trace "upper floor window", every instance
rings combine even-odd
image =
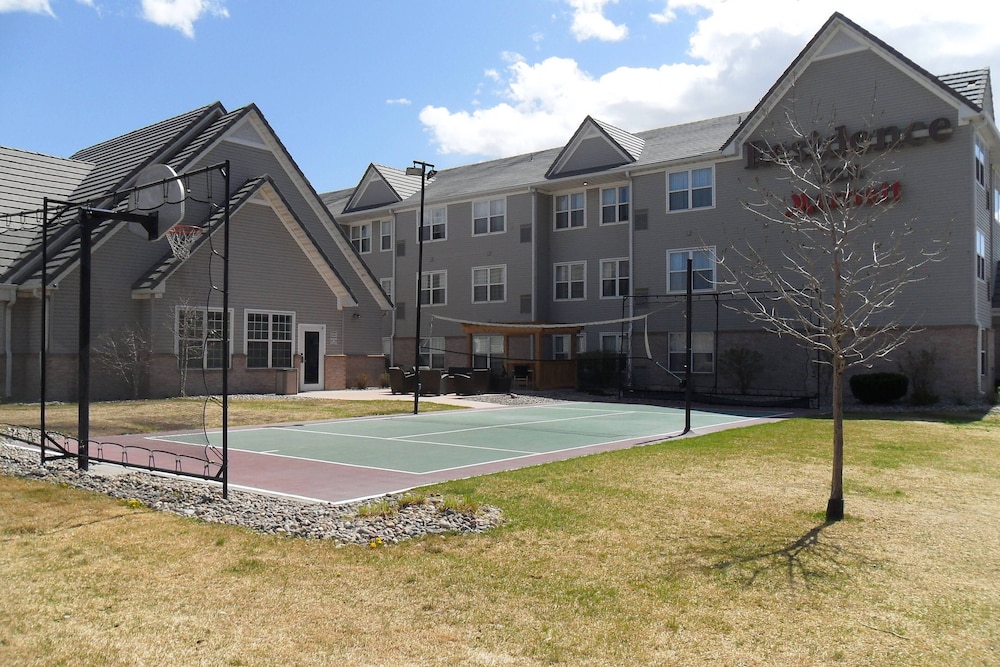
[[[479,235],[505,232],[505,210],[506,199],[499,199],[479,201],[473,203],[473,235]]]
[[[564,195],[559,195],[555,197],[555,229],[565,229],[583,227],[585,226],[585,192],[578,192]]]
[[[601,189],[601,224],[609,224],[627,222],[630,214],[629,207],[629,186],[622,186],[617,188]]]
[[[554,300],[582,300],[586,298],[585,280],[586,262],[559,263],[554,266]]]
[[[422,305],[445,305],[447,302],[447,271],[443,270],[441,271],[425,272],[421,277],[421,281],[419,298]]]
[[[473,302],[477,303],[496,302],[504,302],[506,295],[506,266],[501,264],[496,266],[478,267],[473,268]]]
[[[386,220],[379,223],[380,235],[380,251],[387,251],[392,250],[393,238],[393,222],[390,220]]]
[[[668,251],[668,292],[686,292],[687,261],[690,257],[693,261],[692,272],[692,291],[707,291],[715,288],[715,252],[713,247],[704,249],[689,249]]]
[[[629,263],[628,259],[610,259],[606,260],[601,260],[601,294],[602,298],[622,297],[629,295]]]
[[[975,175],[977,183],[984,188],[986,187],[986,165],[987,165],[985,148],[981,141],[978,138],[975,142],[974,155],[975,153]]]
[[[977,278],[984,281],[987,279],[986,239],[985,234],[981,231],[977,230],[976,247],[976,270]]]
[[[292,364],[292,349],[293,313],[260,312],[246,311],[246,368],[290,368]]]
[[[678,211],[709,207],[714,206],[714,171],[712,167],[668,173],[668,211]]]
[[[425,212],[425,214],[422,237],[423,241],[432,241],[445,240],[447,237],[447,209],[444,207],[437,207]]]
[[[371,223],[364,223],[350,226],[350,235],[351,243],[359,253],[367,253],[371,252],[371,233],[372,227]]]

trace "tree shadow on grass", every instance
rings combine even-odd
[[[776,576],[789,584],[803,584],[808,587],[845,576],[860,565],[871,563],[870,559],[852,550],[823,538],[823,531],[838,522],[824,522],[814,527],[793,541],[774,548],[766,548],[743,555],[732,555],[737,549],[719,549],[715,554],[709,554],[710,559],[722,558],[710,566],[710,570],[724,574],[730,579],[749,587],[763,580],[773,581]]]

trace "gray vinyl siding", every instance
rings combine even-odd
[[[906,247],[915,259],[923,251],[945,242],[948,247],[943,261],[930,263],[920,272],[926,279],[904,291],[890,317],[924,326],[940,326],[970,323],[974,319],[972,284],[968,275],[975,267],[974,242],[967,242],[974,182],[970,175],[972,159],[972,128],[959,125],[955,110],[935,95],[869,51],[813,63],[798,80],[795,87],[753,138],[786,141],[791,134],[782,128],[781,119],[787,109],[802,120],[824,115],[853,131],[895,125],[902,129],[915,120],[928,123],[939,116],[950,118],[954,130],[951,139],[940,143],[927,140],[922,146],[904,146],[893,156],[885,180],[902,183],[902,203],[881,216],[877,224],[885,229],[914,225],[916,231],[906,239]],[[753,200],[756,196],[747,187],[757,178],[777,192],[790,191],[789,186],[778,181],[781,169],[765,167],[750,173],[741,162],[725,162],[716,167],[717,199],[726,210],[720,210],[718,224],[726,217],[735,234],[712,233],[711,239],[739,238],[760,248],[780,245],[774,225],[768,226],[732,205],[740,199]],[[829,131],[829,127],[805,126],[807,130]],[[872,94],[875,98],[875,118],[869,121],[872,115]]]
[[[340,277],[358,302],[360,311],[373,314],[359,322],[355,321],[358,330],[347,335],[342,353],[349,355],[381,354],[381,318],[374,318],[374,314],[380,312],[377,303],[360,277],[351,267],[338,244],[334,240],[331,234],[343,234],[335,225],[328,226],[321,221],[306,198],[275,156],[268,150],[247,145],[223,141],[214,147],[208,155],[202,158],[201,164],[206,166],[229,158],[232,172],[231,181],[234,189],[250,178],[263,174],[269,174],[292,210],[310,233],[317,244],[332,261]],[[332,354],[330,340],[327,340],[327,353]],[[329,289],[323,284],[322,292],[329,295]],[[328,339],[333,335],[328,327]],[[302,262],[302,257],[300,252],[297,261]]]
[[[247,204],[231,219],[230,308],[233,313],[233,353],[243,355],[245,346],[245,311],[295,312],[294,324],[327,324],[326,355],[343,354],[352,337],[366,334],[363,329],[372,318],[351,318],[352,309],[338,311],[336,299],[311,264],[304,260],[300,249],[269,206]],[[204,243],[167,282],[167,292],[163,298],[155,300],[156,321],[152,323],[156,334],[154,352],[166,354],[174,351],[174,313],[177,307],[222,309],[222,295],[211,287],[222,279],[220,258],[212,258],[209,246]],[[216,244],[222,243],[221,230],[213,239]],[[293,350],[297,351],[297,340],[293,339]]]

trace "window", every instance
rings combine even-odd
[[[445,240],[447,237],[447,211],[445,207],[438,207],[429,210],[425,214],[422,237],[423,241],[432,241]]]
[[[627,350],[627,335],[620,333],[600,333],[601,351],[603,352],[617,354],[624,354]]]
[[[442,337],[427,337],[421,339],[419,362],[419,366],[426,366],[433,369],[445,369],[445,339]]]
[[[989,348],[989,331],[985,329],[981,329],[979,338],[980,376],[986,376],[989,370],[988,366]]]
[[[247,368],[292,368],[292,351],[293,313],[254,312],[246,311],[246,360]]]
[[[350,225],[350,235],[351,243],[359,253],[371,253],[371,229],[372,227],[370,223]]]
[[[629,186],[622,186],[617,188],[601,189],[601,224],[609,224],[627,222],[629,219]]]
[[[692,291],[708,291],[713,289],[715,285],[714,247],[704,249],[695,249],[668,251],[668,292],[686,292],[686,284],[687,262],[689,258],[693,259]]]
[[[609,298],[629,296],[629,261],[626,259],[611,259],[609,260],[601,260],[601,294],[602,298]]]
[[[986,156],[985,149],[981,141],[978,138],[975,142],[974,154],[975,160],[975,177],[977,182],[981,187],[986,188]]]
[[[692,332],[691,355],[692,373],[714,373],[714,332]],[[685,372],[686,342],[686,332],[668,334],[668,367],[670,372],[679,374]]]
[[[175,350],[179,367],[190,369],[220,369],[229,363],[229,355],[224,354],[223,342],[224,320],[222,311],[217,309],[208,310],[199,308],[178,308],[176,312],[175,333]],[[229,340],[231,346],[232,336],[232,329],[230,320]]]
[[[575,263],[554,264],[554,299],[558,301],[563,300],[581,300],[586,298],[585,281],[586,262],[577,262]]]
[[[505,231],[505,199],[490,200],[474,202],[473,207],[473,235],[501,233]]]
[[[994,187],[993,192],[993,220],[1000,224],[1000,187]],[[994,182],[1000,182],[1000,177],[994,172]]]
[[[710,207],[714,205],[713,188],[713,167],[689,170],[668,174],[668,211],[677,211]]]
[[[564,195],[555,196],[555,229],[565,229],[581,227],[585,227],[585,217],[584,212],[585,194],[581,192]]]
[[[504,337],[496,335],[474,335],[472,341],[473,363],[473,368],[488,368],[495,371],[499,371],[503,369],[504,352]]]
[[[426,272],[421,277],[421,281],[419,298],[422,305],[445,305],[447,302],[447,271],[436,271],[434,272]]]
[[[478,267],[473,268],[473,302],[477,303],[496,302],[504,302],[506,295],[506,266],[501,264],[496,266]]]
[[[380,236],[380,251],[388,251],[392,250],[393,238],[393,222],[389,220],[379,222]]]
[[[977,230],[976,243],[976,274],[978,279],[985,281],[987,277],[986,244],[986,239],[985,234],[981,231]]]
[[[380,285],[387,296],[391,301],[393,298],[393,278],[384,278],[380,279]]]
[[[570,359],[571,355],[570,340],[571,338],[569,334],[556,334],[552,336],[552,351],[554,360],[565,360]]]

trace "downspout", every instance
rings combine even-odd
[[[628,183],[629,203],[628,240],[629,292],[626,296],[628,305],[626,317],[628,317],[628,334],[629,346],[626,371],[626,382],[628,387],[633,387],[633,373],[632,350],[634,329],[635,323],[630,319],[634,316],[635,302],[633,295],[635,290],[636,276],[634,258],[634,234],[635,200],[634,185],[631,170],[626,170],[625,175]],[[644,325],[647,329],[648,334],[648,319]]]

